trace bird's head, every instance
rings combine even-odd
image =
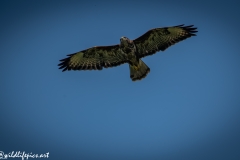
[[[128,38],[123,36],[123,37],[120,38],[120,45],[123,47],[132,47],[133,45],[133,41],[132,41]]]

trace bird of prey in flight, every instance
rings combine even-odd
[[[120,38],[120,44],[107,46],[97,46],[90,48],[71,54],[67,55],[68,57],[64,59],[60,60],[59,69],[62,69],[62,71],[71,70],[102,70],[103,66],[105,68],[118,66],[125,63],[129,64],[130,73],[130,77],[133,81],[140,80],[146,76],[150,72],[150,68],[140,59],[143,57],[157,53],[159,51],[163,51],[172,45],[176,43],[186,39],[192,36],[196,36],[197,28],[193,27],[193,25],[186,26],[182,25],[167,27],[151,29],[141,36],[134,40],[130,40],[130,39],[124,36]]]

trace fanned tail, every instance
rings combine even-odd
[[[129,63],[130,73],[130,77],[132,80],[133,81],[140,80],[146,77],[149,72],[150,72],[150,68],[140,59],[139,58],[139,62],[138,66],[130,65]]]

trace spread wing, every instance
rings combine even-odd
[[[193,28],[193,25],[187,26],[181,25],[177,25],[179,26],[167,27],[161,28],[157,28],[150,30],[138,38],[134,40],[134,42],[136,46],[139,57],[140,58],[147,56],[147,55],[151,55],[161,50],[162,51],[163,51],[172,45],[176,43],[186,39],[192,36],[195,36],[194,32],[195,33],[199,31],[195,30],[198,28]]]
[[[66,55],[70,57],[61,60],[60,59],[61,63],[57,65],[60,66],[59,69],[64,69],[61,71],[72,70],[93,70],[91,69],[97,70],[101,70],[103,66],[104,68],[111,67],[117,66],[126,62],[127,62],[127,56],[119,49],[119,45],[115,45],[111,46],[102,46],[94,47],[72,54]]]

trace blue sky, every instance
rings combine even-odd
[[[141,1],[137,2],[123,1],[23,1],[2,1],[0,3],[0,61],[0,72],[1,76],[0,91],[0,102],[1,110],[0,114],[1,136],[0,151],[7,153],[13,151],[25,151],[39,154],[49,152],[50,159],[161,159],[165,160],[180,159],[240,159],[240,116],[240,98],[240,74],[239,35],[238,30],[240,26],[239,15],[239,2],[230,0],[217,3],[213,1]],[[198,29],[197,36],[178,43],[164,51],[142,59],[150,67],[151,71],[145,79],[135,82],[131,82],[128,64],[100,71],[79,71],[61,72],[56,64],[67,55],[94,46],[118,44],[121,36],[125,36],[131,39],[135,39],[151,28],[171,26],[180,24],[195,25]]]

